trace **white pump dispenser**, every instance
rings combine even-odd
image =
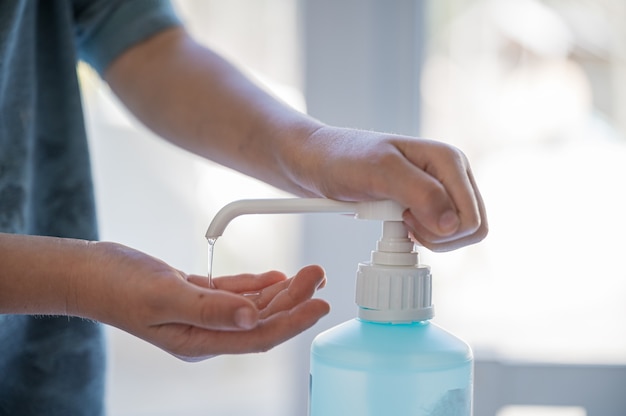
[[[414,249],[414,243],[409,239],[407,230],[401,221],[384,221],[382,235],[377,244],[377,250],[372,252],[370,263],[361,263],[358,267],[356,289],[356,303],[359,307],[358,317],[367,321],[396,323],[424,321],[433,318],[433,308],[431,300],[431,278],[430,269],[426,266],[420,266],[418,262],[418,254]]]
[[[341,202],[324,199],[278,199],[274,200],[248,200],[233,202],[219,211],[207,230],[206,237],[211,245],[222,234],[230,221],[239,215],[269,213],[310,213],[325,212],[354,214],[356,218],[382,220],[382,235],[371,255],[371,261],[359,264],[357,273],[356,300],[359,316],[316,336],[311,348],[311,379],[309,403],[309,416],[339,416],[352,415],[385,416],[472,416],[473,360],[470,347],[461,340],[429,321],[433,316],[431,293],[431,275],[429,267],[419,264],[418,255],[402,221],[403,208],[392,201],[358,202]]]
[[[254,199],[234,201],[223,207],[216,215],[207,229],[205,236],[208,240],[214,240],[222,235],[227,225],[236,217],[247,214],[276,214],[299,213],[328,213],[353,214],[357,219],[380,220],[391,220],[402,221],[403,208],[398,204],[390,200],[357,202],[344,202],[319,198],[285,198],[283,199]]]

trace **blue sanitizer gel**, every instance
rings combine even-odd
[[[314,340],[311,353],[311,375],[310,416],[356,415],[366,416],[471,416],[472,400],[473,361],[470,348],[467,344],[436,325],[427,321],[404,324],[384,324],[353,319],[323,333]]]
[[[430,321],[433,316],[431,300],[431,276],[429,267],[417,265],[417,256],[401,222],[388,221],[383,224],[383,234],[370,263],[359,264],[356,302],[359,306],[358,317],[326,331],[316,337],[311,348],[311,373],[309,407],[309,416],[472,416],[473,378],[473,361],[471,349],[466,343]]]

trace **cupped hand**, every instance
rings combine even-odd
[[[306,191],[333,199],[353,201],[366,200],[392,199],[407,207],[404,216],[404,221],[418,243],[434,251],[447,251],[478,242],[486,236],[488,228],[484,204],[466,156],[457,148],[437,141],[351,129],[343,129],[325,126],[310,135],[292,170]]]
[[[98,310],[94,314],[86,313],[81,314],[115,326],[143,339],[186,361],[196,361],[222,354],[235,354],[266,351],[304,331],[329,312],[329,306],[324,300],[312,298],[316,290],[325,284],[325,273],[320,266],[307,266],[290,279],[280,272],[272,271],[260,274],[243,274],[213,279],[213,288],[208,287],[208,280],[206,276],[187,275],[150,256],[127,247],[111,243],[97,243],[108,258],[102,265],[101,270],[115,270],[115,275],[103,278],[105,290],[98,290],[94,304],[80,306],[84,310]]]

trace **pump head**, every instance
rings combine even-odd
[[[264,199],[235,201],[225,206],[218,212],[208,228],[205,236],[210,241],[215,241],[234,218],[246,214],[312,213],[329,213],[352,214],[358,219],[378,220],[383,222],[382,236],[378,242],[376,250],[372,252],[371,261],[358,265],[356,302],[359,307],[359,317],[365,320],[381,322],[401,323],[427,320],[433,317],[433,307],[431,301],[431,276],[429,267],[418,264],[418,255],[402,221],[403,207],[393,201],[343,202],[328,199],[306,198],[288,198],[286,199]]]
[[[358,315],[360,319],[377,322],[402,323],[422,321],[430,319],[434,316],[434,309],[432,305],[432,281],[429,267],[418,263],[418,255],[404,225],[401,221],[383,221],[382,235],[377,244],[376,250],[371,252],[371,262],[359,264],[357,273],[356,294],[356,302],[359,307]]]

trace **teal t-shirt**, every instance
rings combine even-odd
[[[82,59],[102,74],[113,59],[129,47],[164,29],[179,24],[169,2],[160,0],[0,0],[0,232],[79,238],[97,240],[97,225],[89,156],[76,71],[77,60]],[[105,358],[101,327],[97,324],[80,318],[0,315],[0,415],[104,415],[103,403]]]

